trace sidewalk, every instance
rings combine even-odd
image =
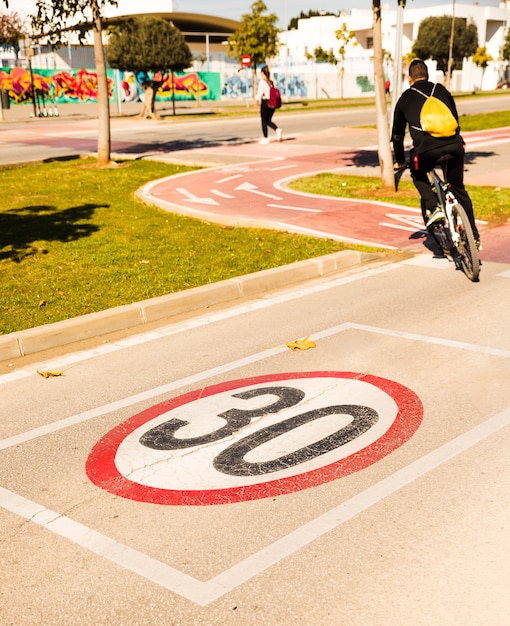
[[[0,120],[0,124],[5,123],[25,122],[65,118],[66,119],[88,119],[99,118],[99,107],[97,103],[74,103],[60,104],[55,107],[46,107],[47,116],[34,115],[34,110],[32,102],[22,104],[11,104],[10,108],[2,110],[3,120]],[[175,107],[176,116],[201,114],[206,115],[211,112],[226,109],[238,109],[242,111],[245,107],[248,112],[257,113],[259,108],[250,101],[204,101],[187,102],[177,101]],[[135,117],[139,115],[143,106],[141,102],[129,103],[115,103],[110,103],[110,115],[112,119],[123,117]],[[161,117],[173,116],[173,107],[171,102],[156,102],[156,109]]]

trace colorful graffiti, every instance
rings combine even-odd
[[[32,101],[34,95],[37,99],[48,100],[56,103],[81,102],[97,101],[97,73],[83,69],[72,71],[30,70],[23,68],[15,67],[8,70],[0,70],[0,88],[8,93],[10,101],[16,104]],[[108,85],[110,99],[113,95],[113,76],[108,76]]]
[[[368,76],[357,76],[356,79],[356,83],[359,88],[360,88],[362,93],[374,92],[375,88],[373,82],[370,80]]]
[[[252,98],[252,76],[251,72],[241,72],[236,71],[225,75],[222,90],[222,96],[229,99]],[[304,75],[279,73],[275,71],[273,78],[276,85],[282,94],[291,97],[306,97],[308,92],[305,80]]]
[[[171,100],[175,95],[175,100],[218,100],[220,95],[219,82],[219,77],[217,73],[208,72],[204,73],[191,72],[193,73],[180,74],[176,73],[173,76],[173,83],[171,74],[165,76],[162,84],[156,94],[156,100],[165,102]],[[121,96],[121,100],[127,102],[135,102],[143,99],[143,88],[142,90],[143,75],[135,75],[130,72],[122,72],[120,76]],[[156,80],[161,80],[161,75],[155,75]]]
[[[55,104],[96,102],[98,96],[97,73],[88,69],[66,70],[29,70],[24,68],[17,67],[0,70],[0,89],[6,91],[12,104],[19,104],[31,102],[34,94],[35,99]],[[171,74],[166,78],[156,96],[157,101],[170,101],[175,93],[175,100],[217,100],[221,99],[220,76],[214,72],[194,73],[174,74],[173,83]],[[132,102],[143,100],[143,92],[140,81],[130,72],[119,73],[118,83],[115,70],[107,70],[109,99],[115,101],[119,97],[121,101]],[[120,90],[117,94],[117,84]]]

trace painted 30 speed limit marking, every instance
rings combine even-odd
[[[350,372],[331,372],[325,371],[276,374],[226,382],[190,392],[152,407],[132,417],[109,432],[92,449],[86,464],[87,475],[94,484],[116,495],[138,501],[170,505],[210,505],[264,498],[294,492],[331,481],[369,466],[398,448],[412,436],[421,423],[423,412],[421,401],[413,391],[391,380]]]

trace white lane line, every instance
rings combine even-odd
[[[73,416],[0,440],[0,451],[35,439],[81,423],[159,396],[169,392],[239,368],[247,366],[288,350],[287,346],[283,345],[264,350],[249,356],[189,376],[99,407],[93,408]],[[348,330],[355,330],[419,342],[432,344],[510,359],[510,351],[442,338],[376,327],[350,322],[346,322],[312,335],[311,339],[317,341],[340,333]]]
[[[236,197],[235,196],[219,191],[220,190],[211,189],[211,193],[218,196],[222,198],[229,199],[233,199]]]
[[[110,344],[104,344],[93,349],[61,356],[54,360],[41,363],[6,374],[0,375],[0,385],[37,375],[35,370],[59,370],[72,365],[110,353],[146,343],[201,327],[212,323],[219,322],[262,309],[269,308],[273,305],[290,301],[334,288],[396,269],[402,265],[397,263],[374,268],[365,269],[348,276],[343,276],[333,280],[325,280],[306,287],[296,288],[290,288],[274,296],[257,299],[247,303],[235,306],[217,313],[198,316],[187,321],[163,327],[155,331],[137,334]]]
[[[433,337],[419,334],[380,328],[356,323],[350,323],[348,328],[379,334],[415,341],[428,343],[459,349],[505,358],[510,358],[510,351],[486,346],[436,337]]]
[[[496,275],[503,277],[508,278],[510,278],[510,270],[509,270],[502,272]]]
[[[230,175],[224,178],[220,179],[216,181],[217,184],[221,184],[227,182],[229,182],[238,178],[240,178],[243,176],[240,174],[236,174],[234,175]]]
[[[234,369],[244,367],[261,360],[288,350],[286,345],[274,348],[268,349],[248,357],[239,359],[231,362],[187,377],[125,398],[78,414],[19,434],[0,441],[0,451],[58,431],[69,427],[132,405],[174,390],[186,385],[196,383],[213,376],[228,372]]]
[[[287,205],[273,204],[268,204],[269,207],[274,208],[278,208],[291,210],[307,212],[314,213],[322,213],[322,210],[318,209],[315,209],[299,207]]]
[[[504,428],[510,425],[510,409],[506,409],[467,432],[413,462],[358,494],[257,552],[206,582],[198,580],[69,518],[14,493],[0,487],[0,506],[116,564],[202,606],[206,606],[284,559],[378,503]]]
[[[0,486],[0,506],[5,509],[54,533],[124,568],[197,603],[207,592],[207,585],[139,551],[118,542],[82,524],[5,489]]]
[[[327,512],[251,556],[209,581],[218,585],[222,595],[238,587],[239,585],[291,555],[307,545],[391,495],[502,429],[510,425],[510,407],[491,418],[410,464]]]
[[[268,167],[267,170],[270,171],[276,171],[288,169],[294,169],[298,167],[298,164],[287,164],[277,167]]]

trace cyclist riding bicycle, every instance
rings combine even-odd
[[[433,136],[421,128],[420,115],[428,96],[432,94],[446,105],[458,123],[458,115],[455,103],[451,94],[443,85],[430,82],[427,65],[421,59],[414,59],[409,66],[409,80],[410,88],[403,92],[395,106],[391,139],[396,163],[395,169],[401,169],[406,166],[404,144],[405,132],[408,125],[413,144],[410,154],[409,165],[412,179],[421,197],[421,208],[427,230],[436,222],[444,218],[443,210],[437,206],[437,197],[429,181],[428,174],[436,164],[439,158],[448,155],[447,175],[453,192],[458,201],[464,208],[471,224],[476,242],[479,248],[479,235],[475,222],[472,202],[464,184],[464,141],[461,136],[458,127],[451,136]]]

